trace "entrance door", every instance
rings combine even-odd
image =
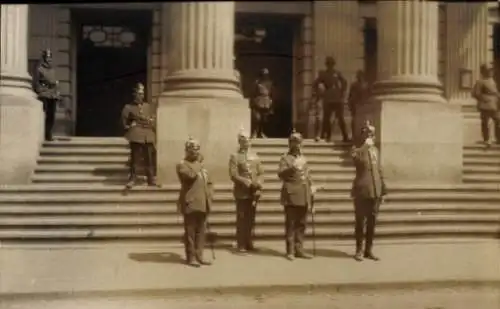
[[[77,65],[77,113],[76,136],[123,136],[123,130],[120,120],[120,114],[123,106],[132,100],[133,88],[139,82],[147,86],[147,59],[152,23],[152,15],[150,11],[104,10],[97,9],[93,10],[80,10],[73,12],[72,18],[76,23],[76,29],[78,34]]]
[[[236,66],[240,73],[242,81],[242,90],[245,97],[250,97],[259,72],[262,68],[267,68],[274,83],[275,90],[274,99],[274,112],[266,132],[269,137],[286,137],[290,134],[292,127],[292,120],[293,97],[292,93],[293,73],[293,46],[294,34],[298,29],[298,19],[285,16],[249,14],[237,14],[236,19],[236,27],[237,39],[235,44]],[[255,34],[261,30],[265,31],[264,37],[260,41]]]
[[[498,85],[499,83],[500,85],[500,23],[496,23],[494,26],[493,41],[493,45],[494,71],[495,79]]]

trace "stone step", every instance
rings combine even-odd
[[[2,229],[10,227],[19,227],[23,229],[38,227],[56,228],[73,227],[110,227],[114,226],[131,227],[137,226],[152,227],[158,226],[169,227],[182,227],[182,222],[180,216],[138,214],[133,216],[116,214],[117,215],[83,215],[61,216],[52,215],[24,216],[4,215],[0,216],[0,225]],[[479,224],[499,227],[500,214],[493,214],[489,213],[481,214],[438,214],[430,213],[410,214],[387,213],[381,212],[377,220],[377,226],[395,226],[405,224],[409,230],[414,226],[448,224],[472,225]],[[352,227],[354,223],[354,214],[336,214],[331,216],[325,215],[319,215],[315,216],[316,227],[341,226]],[[283,227],[285,219],[283,214],[276,213],[272,214],[267,213],[256,215],[256,229],[267,226]],[[213,229],[225,226],[236,226],[235,214],[212,214],[210,218],[210,224]],[[307,221],[312,222],[311,215]]]
[[[500,160],[499,162],[500,154],[499,157],[492,157],[472,158],[464,158],[463,162],[463,166],[466,167],[483,166],[500,165]]]
[[[491,173],[493,174],[485,173],[472,172],[470,173],[465,173],[463,177],[463,181],[465,182],[482,183],[499,183],[500,185],[500,173]]]
[[[84,215],[101,215],[105,216],[124,215],[138,216],[152,214],[163,216],[178,216],[176,204],[135,202],[121,203],[106,202],[102,203],[82,202],[74,203],[69,208],[67,203],[25,203],[21,204],[4,202],[0,207],[0,215],[32,216],[45,215],[63,216]],[[485,203],[481,202],[465,203],[449,203],[420,201],[403,203],[399,202],[387,201],[381,207],[382,213],[403,214],[411,214],[415,216],[420,213],[424,214],[428,213],[433,214],[449,215],[462,214],[500,214],[500,207],[498,203]],[[343,214],[353,215],[353,206],[351,201],[338,201],[334,203],[317,202],[315,205],[316,216]],[[265,203],[259,204],[257,212],[259,216],[265,216],[269,214],[283,214],[283,207],[277,203]],[[235,207],[234,203],[219,203],[212,209],[211,216],[222,214],[235,214]]]
[[[178,193],[173,192],[164,195],[142,194],[129,195],[111,194],[73,194],[61,195],[47,194],[25,195],[0,195],[0,203],[19,203],[26,204],[31,203],[46,204],[65,203],[73,205],[80,203],[168,203],[175,204],[178,198]],[[466,192],[460,193],[422,192],[423,193],[414,192],[410,193],[403,192],[399,193],[392,193],[386,197],[386,202],[427,202],[452,203],[461,203],[465,202],[476,203],[484,203],[499,202],[500,206],[500,193],[476,193]],[[352,199],[348,192],[338,193],[327,193],[319,192],[315,199],[315,203],[330,203],[345,202],[352,203]],[[273,203],[280,204],[280,196],[278,192],[273,193],[265,194],[261,197],[260,204]],[[231,194],[216,193],[214,197],[214,203],[228,203],[232,204],[234,199]]]
[[[176,227],[104,227],[60,228],[56,229],[38,228],[22,229],[11,227],[0,229],[0,240],[20,241],[51,240],[55,241],[98,240],[124,240],[141,239],[150,240],[161,239],[179,242],[185,231],[180,225]],[[400,237],[445,236],[461,236],[494,237],[498,235],[498,225],[486,225],[482,223],[466,224],[440,224],[433,225],[415,225],[410,228],[405,224],[377,227],[377,237],[387,237],[396,238]],[[324,239],[353,238],[352,226],[321,226],[314,229],[316,239]],[[261,226],[255,229],[255,236],[259,239],[283,239],[283,226]],[[219,239],[234,239],[235,226],[221,227],[211,230],[216,233]],[[310,227],[305,231],[309,242],[314,230]]]
[[[465,176],[472,175],[486,175],[484,174],[493,175],[500,175],[500,162],[497,164],[491,164],[487,166],[477,166],[469,167],[471,166],[466,166],[463,168],[463,172]]]

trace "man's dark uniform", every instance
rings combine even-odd
[[[493,121],[494,125],[495,136],[497,144],[500,144],[500,132],[499,95],[496,83],[491,74],[492,70],[490,66],[483,64],[480,69],[481,73],[481,78],[476,83],[471,94],[477,101],[477,107],[480,113],[482,137],[485,144],[490,145],[490,138],[489,123],[490,119]]]
[[[252,137],[266,137],[264,133],[265,126],[268,122],[269,118],[272,113],[272,107],[273,83],[269,76],[269,72],[267,69],[263,69],[258,80],[255,83],[254,89],[253,93],[251,97],[250,104],[252,119]]]
[[[303,246],[307,220],[307,213],[312,201],[313,189],[311,177],[306,158],[301,153],[302,136],[298,133],[293,132],[289,138],[289,151],[281,157],[278,170],[278,176],[283,182],[281,193],[281,203],[284,207],[285,215],[285,228],[286,248],[287,258],[292,261],[294,257],[303,258],[310,258],[310,256],[304,253]]]
[[[211,263],[203,259],[203,251],[205,244],[207,217],[210,211],[213,197],[213,187],[206,170],[203,165],[201,155],[199,154],[200,146],[197,141],[191,139],[186,142],[185,147],[186,156],[176,167],[177,174],[181,185],[178,201],[178,207],[183,216],[184,226],[184,240],[186,259],[187,264],[191,266],[210,265]]]
[[[58,101],[60,100],[60,94],[58,88],[58,81],[56,78],[56,73],[52,63],[52,52],[48,49],[42,52],[42,57],[35,73],[36,75],[34,79],[34,87],[40,101],[42,101],[45,114],[45,140],[52,141],[52,132],[55,120],[55,115]]]
[[[323,84],[326,88],[323,95],[323,122],[322,137],[327,140],[331,140],[332,124],[332,115],[334,114],[338,121],[343,138],[345,142],[349,141],[344,114],[344,106],[345,96],[347,89],[347,81],[339,71],[334,68],[335,64],[335,60],[331,57],[327,57],[326,61],[327,69],[319,72],[318,76],[313,85],[313,89],[317,90],[318,84]]]
[[[362,105],[367,103],[370,97],[371,93],[371,88],[369,84],[365,79],[364,72],[359,70],[356,75],[357,78],[355,82],[351,84],[349,92],[348,104],[351,114],[351,126],[352,136],[355,143],[359,143],[360,135],[356,125],[360,120],[357,114],[358,108]]]
[[[121,117],[123,125],[126,131],[125,138],[129,141],[131,152],[129,183],[126,185],[129,187],[133,186],[137,180],[137,168],[143,161],[145,171],[149,185],[155,185],[154,174],[155,167],[154,162],[155,141],[156,137],[155,118],[155,111],[151,105],[143,101],[144,93],[144,88],[142,84],[138,84],[134,90],[135,96],[135,101],[124,106]]]
[[[362,136],[365,142],[359,147],[353,147],[352,154],[356,169],[356,174],[352,188],[351,195],[354,199],[355,216],[356,260],[362,260],[362,254],[363,240],[365,239],[364,257],[369,259],[378,260],[373,254],[372,249],[375,231],[376,219],[382,198],[386,195],[386,188],[378,156],[378,149],[371,143],[367,143],[368,139],[372,139],[374,134],[375,128],[367,122],[362,129]],[[364,235],[365,222],[366,220],[366,235]]]
[[[234,185],[233,192],[236,204],[236,230],[237,248],[239,252],[251,251],[255,250],[253,243],[253,231],[255,224],[255,219],[257,203],[260,197],[262,188],[263,180],[262,178],[263,172],[260,160],[256,153],[250,150],[250,138],[245,132],[241,131],[238,135],[238,141],[240,145],[239,151],[230,155],[229,166],[229,171],[230,177]]]

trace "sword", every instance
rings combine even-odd
[[[316,256],[316,242],[315,223],[315,212],[314,208],[315,198],[315,193],[316,193],[324,189],[324,186],[319,186],[321,187],[316,187],[316,189],[314,193],[310,195],[308,200],[310,205],[309,210],[311,216],[313,245],[313,255]]]

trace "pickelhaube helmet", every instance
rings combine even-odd
[[[245,127],[241,126],[239,131],[238,134],[238,141],[245,140],[245,141],[250,139],[250,135],[248,133],[244,128]]]
[[[372,125],[371,124],[369,120],[366,120],[362,128],[361,129],[361,133],[366,134],[374,134],[375,132],[375,127]]]
[[[189,137],[185,144],[185,150],[188,151],[196,151],[200,149],[200,143],[196,140],[189,136]]]
[[[52,56],[52,53],[50,49],[48,48],[47,48],[43,50],[42,51],[41,53],[42,57],[51,56]]]
[[[298,142],[302,142],[303,139],[302,134],[301,134],[294,129],[293,128],[291,135],[289,137],[289,142],[295,141]]]
[[[144,91],[144,85],[141,83],[137,83],[134,88],[134,93],[143,93]]]
[[[269,75],[269,70],[266,68],[262,68],[260,72],[261,75]]]

